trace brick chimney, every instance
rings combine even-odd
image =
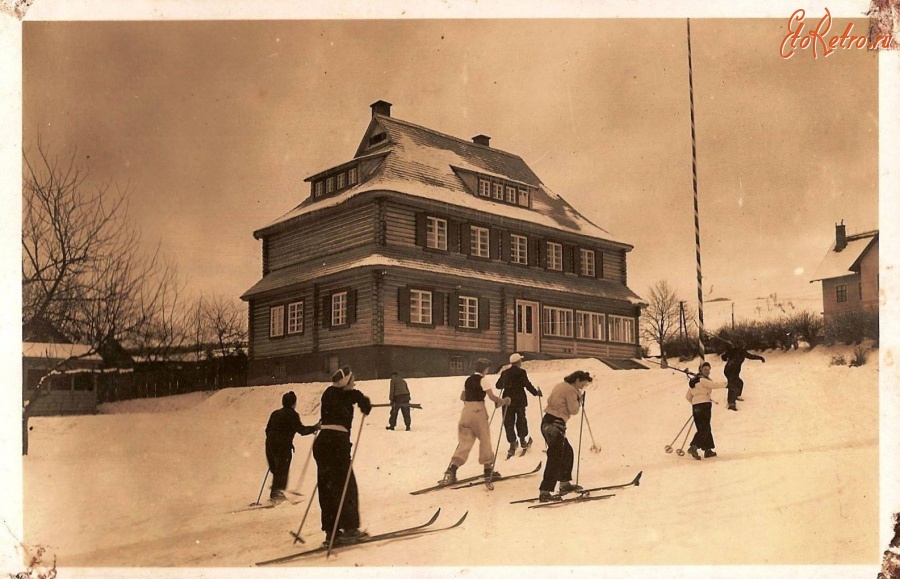
[[[389,117],[391,116],[391,109],[392,103],[387,102],[382,100],[378,100],[370,105],[372,112],[373,116],[377,114]]]
[[[842,219],[841,223],[835,226],[835,252],[839,252],[843,250],[847,245],[846,234],[846,228]]]
[[[472,138],[473,143],[487,147],[489,147],[490,139],[487,135],[480,134]]]

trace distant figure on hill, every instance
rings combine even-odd
[[[739,341],[733,344],[730,344],[728,349],[719,357],[726,362],[724,369],[724,374],[727,378],[728,400],[728,409],[737,412],[736,401],[740,400],[743,401],[742,394],[744,382],[740,377],[740,374],[743,362],[747,359],[760,361],[765,363],[764,357],[752,354],[745,350],[742,342]]]
[[[570,417],[577,414],[581,410],[583,389],[593,380],[588,372],[578,370],[565,377],[563,382],[555,386],[548,398],[541,426],[541,431],[547,444],[547,461],[542,481],[539,488],[539,500],[543,503],[559,499],[562,494],[582,490],[581,486],[571,483],[574,460],[574,451],[566,436],[566,423]],[[558,496],[552,495],[558,482],[560,483]]]
[[[709,459],[718,455],[714,450],[715,446],[710,424],[712,403],[711,393],[713,389],[725,388],[726,384],[712,381],[709,377],[711,370],[710,362],[704,362],[700,365],[699,372],[689,378],[689,388],[686,394],[686,398],[692,405],[692,412],[694,423],[697,431],[691,441],[688,452],[694,459],[701,460],[698,449],[704,450],[704,457]]]
[[[387,430],[394,430],[397,424],[398,412],[402,413],[407,432],[411,429],[411,413],[409,405],[411,400],[410,392],[406,381],[400,376],[398,371],[393,371],[391,374],[389,397],[391,408]]]
[[[319,424],[308,426],[303,425],[298,414],[295,409],[297,398],[295,392],[291,391],[284,394],[282,398],[282,408],[272,411],[265,430],[266,434],[265,448],[268,465],[273,477],[270,495],[270,499],[274,502],[279,502],[285,499],[284,491],[286,487],[293,453],[293,437],[297,432],[303,436],[315,433],[319,430]]]
[[[493,470],[495,458],[490,439],[490,426],[484,402],[486,395],[495,403],[495,408],[510,404],[509,398],[499,398],[492,391],[490,384],[484,384],[482,380],[492,364],[489,359],[481,358],[475,362],[473,374],[467,378],[460,398],[464,403],[458,425],[458,445],[440,484],[447,485],[455,483],[457,469],[465,463],[476,440],[479,440],[479,463],[483,465],[485,478],[500,478],[500,474]]]
[[[517,450],[517,434],[524,454],[534,441],[529,436],[526,409],[528,404],[526,390],[535,396],[542,397],[542,392],[533,386],[522,366],[524,358],[521,354],[515,353],[509,357],[510,367],[502,372],[495,387],[501,390],[501,395],[510,399],[504,418],[504,426],[509,447],[507,459],[511,458]]]

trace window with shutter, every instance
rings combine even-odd
[[[284,305],[270,307],[270,330],[269,334],[270,338],[279,337],[284,336]]]
[[[458,298],[458,328],[475,329],[479,328],[479,298],[472,296],[466,296],[460,295]]]

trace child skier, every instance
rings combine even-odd
[[[718,455],[714,450],[715,446],[710,424],[712,403],[711,394],[712,389],[726,388],[726,384],[712,381],[709,377],[711,370],[710,362],[704,362],[700,365],[699,373],[689,378],[689,388],[686,394],[686,398],[692,405],[692,411],[696,432],[691,441],[688,452],[695,460],[701,460],[698,449],[704,450],[704,458],[710,458]]]
[[[272,412],[265,428],[266,435],[265,448],[267,461],[273,477],[270,495],[270,499],[274,502],[282,502],[285,498],[284,491],[286,487],[294,448],[293,443],[294,434],[298,433],[304,436],[314,433],[319,430],[319,424],[308,426],[303,425],[298,414],[295,409],[297,398],[294,392],[290,391],[282,396],[282,408]]]

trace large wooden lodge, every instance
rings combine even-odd
[[[241,296],[249,304],[249,384],[263,384],[324,379],[340,366],[350,364],[360,378],[386,378],[394,368],[407,376],[465,374],[474,359],[485,356],[501,364],[512,351],[534,356],[595,357],[611,361],[640,357],[637,327],[643,301],[627,287],[626,254],[633,248],[584,218],[562,198],[549,190],[520,157],[491,147],[487,136],[478,135],[469,142],[391,117],[391,104],[380,100],[372,105],[372,119],[353,158],[306,178],[310,194],[302,203],[253,235],[262,241],[262,278]]]

